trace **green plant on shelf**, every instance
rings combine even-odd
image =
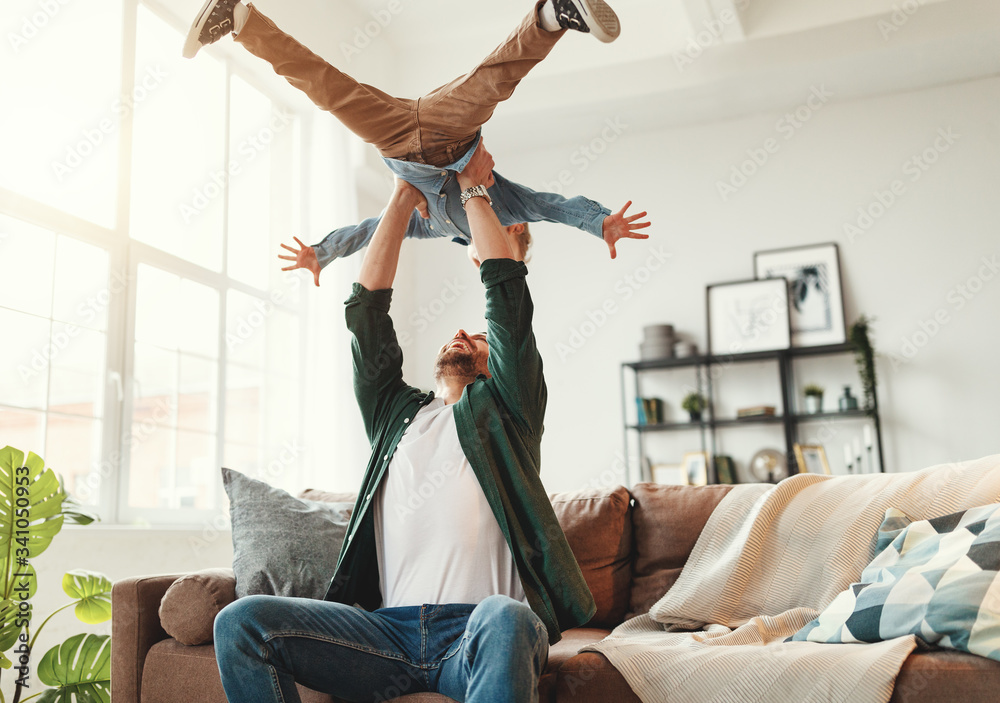
[[[822,397],[825,391],[824,387],[814,384],[809,384],[804,387],[803,392],[805,396]]]
[[[30,685],[29,670],[33,648],[42,629],[60,611],[73,607],[79,620],[92,626],[111,619],[111,581],[102,574],[80,570],[66,571],[62,581],[63,590],[72,600],[49,615],[38,627],[34,629],[31,599],[37,590],[37,580],[32,561],[45,551],[66,522],[82,525],[90,524],[99,518],[66,493],[61,479],[36,455],[7,446],[0,450],[0,667],[16,675],[13,703],[39,698],[39,703],[110,703],[110,636],[80,633],[51,648],[39,659],[36,671],[38,680],[51,687],[21,699],[22,691]],[[0,690],[0,703],[6,702]]]
[[[870,339],[869,330],[874,319],[862,314],[849,330],[848,340],[855,353],[855,358],[862,386],[865,412],[871,417],[875,417],[876,413],[875,391],[877,382],[874,358],[875,353]]]
[[[705,396],[698,392],[692,391],[687,394],[683,399],[681,403],[681,408],[688,412],[692,421],[697,421],[701,419],[701,415],[707,406],[707,402]]]

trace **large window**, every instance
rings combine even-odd
[[[224,505],[218,468],[223,465],[255,475],[300,444],[302,423],[303,302],[299,275],[280,273],[276,253],[301,220],[296,189],[304,158],[300,122],[286,106],[223,57],[204,50],[194,61],[179,58],[184,29],[133,0],[96,0],[83,6],[54,3],[58,11],[12,46],[15,70],[0,74],[4,103],[31,107],[0,111],[0,186],[0,325],[8,342],[0,346],[0,442],[38,453],[67,480],[68,490],[112,521],[165,523],[203,520]],[[15,0],[15,11],[32,20],[38,3]],[[267,477],[281,485],[282,474]]]

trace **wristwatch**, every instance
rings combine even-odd
[[[461,195],[461,203],[464,208],[469,200],[476,197],[484,197],[488,203],[492,206],[492,201],[488,193],[485,185],[477,185],[464,190]]]

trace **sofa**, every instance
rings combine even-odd
[[[596,614],[587,625],[564,632],[562,640],[550,648],[547,665],[538,685],[541,703],[586,702],[639,702],[627,683],[603,655],[579,650],[603,637],[624,620],[646,611],[674,584],[711,513],[731,486],[673,486],[639,483],[630,490],[623,487],[591,489],[549,496],[598,606]],[[219,569],[195,574],[173,574],[132,577],[115,583],[113,591],[112,700],[116,703],[226,703],[220,680],[211,642],[191,644],[208,638],[215,613],[235,598],[233,571]],[[1000,687],[1000,662],[953,650],[917,650],[908,657],[897,678],[892,703],[932,703],[946,699],[973,703],[995,701]],[[399,692],[393,700],[410,703],[447,703],[450,699],[437,694]],[[337,699],[300,687],[301,699],[307,703],[328,703]],[[336,500],[338,496],[308,490],[301,497]]]

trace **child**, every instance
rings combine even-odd
[[[192,58],[202,46],[215,42],[232,30],[237,41],[255,55],[269,62],[276,72],[365,141],[375,146],[394,175],[418,188],[428,200],[424,216],[413,213],[405,236],[418,238],[447,237],[467,245],[472,239],[456,178],[481,142],[480,128],[490,118],[497,104],[510,97],[520,80],[548,54],[567,28],[591,34],[605,42],[613,41],[621,31],[616,14],[601,0],[541,0],[505,42],[469,73],[417,100],[396,98],[347,76],[279,29],[257,9],[234,0],[208,0],[192,26],[183,54]],[[509,227],[536,221],[561,222],[603,238],[615,258],[615,243],[622,238],[647,238],[635,231],[650,224],[634,222],[646,213],[626,218],[627,205],[615,215],[598,203],[580,196],[568,199],[553,193],[540,193],[506,179],[494,172],[485,185],[502,226]],[[338,256],[351,255],[370,241],[380,216],[334,231],[312,248],[320,269]]]

